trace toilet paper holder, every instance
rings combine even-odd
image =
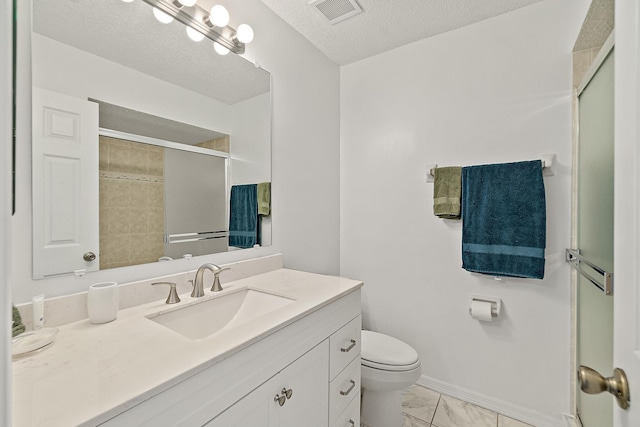
[[[472,316],[472,312],[471,308],[473,301],[486,302],[491,303],[491,314],[492,318],[499,318],[501,311],[501,306],[502,304],[501,299],[498,298],[471,294],[469,297],[469,315]]]

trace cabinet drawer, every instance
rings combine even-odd
[[[330,380],[333,380],[361,351],[361,315],[357,317],[340,329],[331,335],[330,340]]]
[[[329,385],[330,393],[329,401],[330,407],[330,420],[335,420],[338,415],[342,413],[349,404],[359,393],[361,385],[360,376],[361,378],[361,360],[358,355]]]
[[[354,397],[345,410],[331,423],[331,427],[360,427],[360,391]]]

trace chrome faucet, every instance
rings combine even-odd
[[[204,288],[203,279],[205,270],[210,270],[214,275],[214,279],[213,284],[211,290],[213,292],[218,292],[223,290],[219,280],[219,275],[222,271],[229,270],[229,268],[222,268],[214,264],[210,263],[206,263],[200,266],[196,273],[193,288],[192,297],[200,297],[204,296]]]

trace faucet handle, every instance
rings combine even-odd
[[[211,289],[212,292],[218,292],[223,290],[223,289],[220,283],[219,276],[220,273],[227,270],[232,270],[229,268],[222,268],[218,267],[218,270],[214,271],[214,280],[213,285]]]
[[[161,285],[169,285],[170,289],[169,294],[165,302],[167,304],[174,304],[180,302],[180,299],[177,293],[176,288],[176,283],[172,282],[156,282],[151,284],[152,286]]]

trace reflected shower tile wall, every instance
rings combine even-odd
[[[230,152],[230,136],[226,135],[222,137],[207,141],[196,144],[195,145],[200,147],[205,148],[211,149],[228,153]]]
[[[100,269],[155,262],[163,255],[164,209],[164,153],[161,147],[127,141],[101,136],[99,153],[100,247]]]

